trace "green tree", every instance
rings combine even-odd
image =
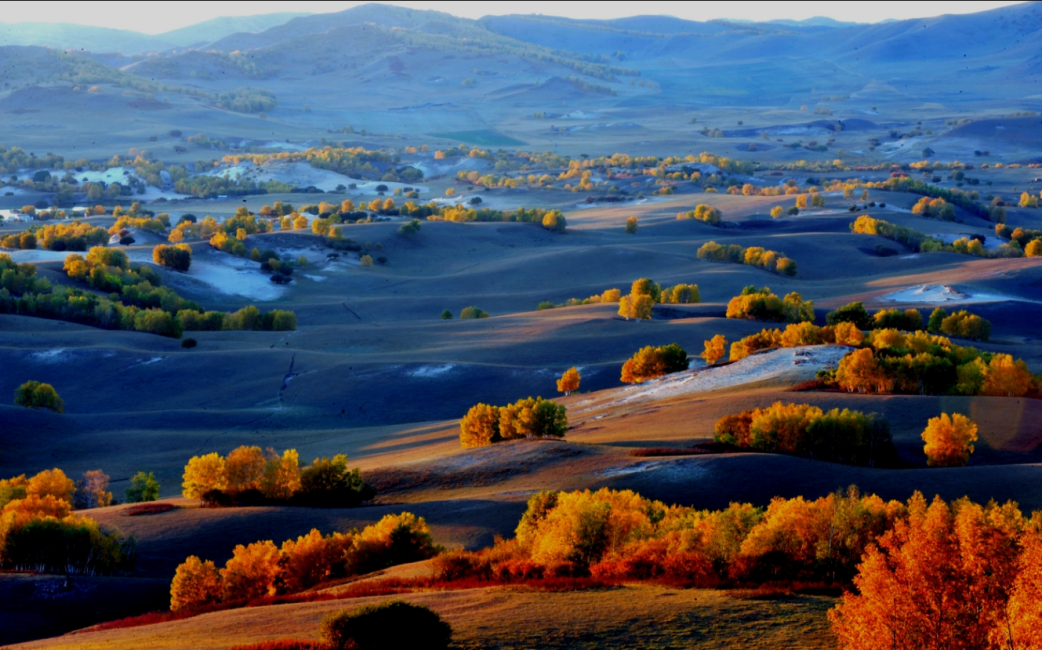
[[[842,322],[849,322],[854,324],[859,329],[863,330],[870,329],[872,325],[873,320],[861,301],[850,303],[830,312],[826,316],[826,321],[829,326],[835,326]]]
[[[64,413],[64,403],[55,390],[52,385],[35,381],[29,381],[24,383],[16,389],[14,397],[14,405],[37,409],[48,409],[58,413]]]
[[[159,498],[160,485],[152,472],[147,474],[142,471],[137,473],[130,479],[131,485],[125,492],[126,503],[132,503],[155,501]]]
[[[346,455],[340,454],[330,458],[316,458],[311,465],[300,472],[300,498],[310,505],[321,507],[342,507],[355,506],[365,501],[371,500],[375,495],[375,490],[363,480],[359,469],[348,469]]]
[[[931,314],[927,324],[927,330],[932,333],[938,333],[944,320],[948,316],[947,311],[940,307],[937,307]]]

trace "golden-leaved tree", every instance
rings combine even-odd
[[[557,390],[568,395],[572,392],[578,390],[580,385],[581,376],[576,367],[572,367],[564,372],[559,380],[557,380]]]
[[[940,416],[930,419],[921,436],[925,444],[924,451],[928,458],[928,464],[933,467],[955,467],[965,465],[974,450],[973,443],[978,440],[977,425],[964,415],[957,413],[950,415],[942,413]]]
[[[220,573],[212,561],[202,561],[198,556],[189,556],[186,561],[177,567],[171,586],[171,611],[175,612],[185,609],[200,607],[220,601],[223,591]]]
[[[710,340],[704,341],[705,348],[701,356],[708,365],[713,365],[725,355],[727,348],[727,340],[723,335],[717,334]]]

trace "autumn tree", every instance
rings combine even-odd
[[[717,334],[710,340],[704,341],[705,348],[701,356],[708,365],[713,365],[726,355],[727,348],[727,340],[723,335]]]
[[[783,213],[783,206],[774,206],[770,211],[770,215],[773,219],[777,219],[782,217]]]
[[[542,226],[546,229],[559,233],[563,233],[566,231],[567,223],[563,214],[558,210],[551,210],[544,215],[542,221]]]
[[[990,638],[995,647],[1012,649],[1021,648],[1042,648],[1042,608],[1038,607],[1042,599],[1042,535],[1037,531],[1026,532],[1021,541],[1022,550],[1018,563],[1018,574],[1012,585],[1008,603],[1004,614],[991,633]]]
[[[636,234],[638,230],[638,220],[636,216],[629,216],[626,221],[624,231],[628,234]]]
[[[879,363],[873,350],[868,347],[851,352],[842,358],[836,372],[836,381],[841,388],[850,392],[873,392],[882,393],[889,392],[893,386],[893,380]]]
[[[928,458],[928,465],[932,467],[955,467],[964,466],[975,449],[973,443],[978,440],[976,424],[967,417],[957,413],[950,415],[942,413],[939,417],[931,418],[921,436],[925,444],[924,451]]]
[[[226,487],[225,468],[225,460],[215,452],[199,457],[192,457],[186,466],[183,477],[183,496],[187,498],[201,498],[209,492],[216,490],[222,490]]]
[[[579,389],[581,376],[576,367],[572,367],[564,372],[560,379],[557,380],[557,391],[565,393],[566,396]]]
[[[260,481],[260,490],[267,499],[276,500],[286,500],[292,497],[300,488],[299,456],[296,450],[290,449],[284,451],[281,457],[270,447],[265,453],[266,463]]]
[[[276,580],[279,575],[279,551],[272,541],[261,541],[244,546],[240,544],[234,548],[232,557],[220,572],[221,579],[223,583],[223,601],[241,600],[248,600],[264,596],[276,595]]]
[[[1026,523],[1014,504],[982,506],[961,500],[949,505],[937,497],[930,504],[918,491],[908,502],[906,516],[895,520],[893,527],[867,548],[854,579],[855,591],[844,594],[839,605],[828,613],[832,628],[843,650],[880,650],[884,648],[959,648],[972,649],[1032,647],[1014,643],[991,646],[987,640],[1004,617],[1006,604],[1017,574],[1017,537]]]
[[[51,470],[44,470],[29,479],[26,489],[27,496],[43,498],[49,496],[72,504],[76,491],[76,486],[73,480],[68,478],[62,470],[55,468]]]
[[[335,533],[329,537],[323,537],[318,529],[313,529],[306,535],[300,536],[295,540],[290,539],[283,542],[280,553],[281,558],[282,586],[281,591],[292,593],[302,591],[320,583],[329,578],[337,565],[342,565],[345,554],[352,550],[354,535]]]
[[[1014,360],[1012,356],[1007,354],[994,354],[986,367],[984,381],[979,391],[979,395],[1019,397],[1028,393],[1033,387],[1034,379],[1023,360]]]
[[[55,390],[52,385],[35,381],[26,381],[15,390],[14,405],[37,409],[47,409],[57,413],[64,413],[64,403]]]
[[[220,601],[223,591],[222,579],[220,573],[212,561],[203,561],[196,556],[190,556],[181,564],[177,567],[171,586],[171,603],[170,608],[172,612],[184,611],[198,608]]]
[[[181,272],[187,272],[190,267],[192,258],[192,248],[186,244],[178,244],[171,246],[160,244],[153,249],[153,262]]]
[[[76,486],[76,507],[82,509],[110,506],[112,502],[112,493],[108,491],[109,477],[100,470],[86,471]]]
[[[624,364],[622,368],[621,381],[628,383],[639,383],[672,373],[687,370],[689,365],[686,351],[675,343],[660,347],[648,346],[640,349],[628,360]]]

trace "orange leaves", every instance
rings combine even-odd
[[[246,546],[237,545],[233,552],[233,556],[220,572],[223,585],[223,599],[228,601],[243,599],[247,600],[276,593],[275,582],[279,574],[279,549],[270,541],[261,541]]]
[[[557,390],[568,395],[572,392],[578,390],[580,385],[581,376],[576,367],[572,367],[564,372],[562,376],[557,382]]]
[[[171,611],[176,612],[182,610],[196,608],[220,601],[222,593],[221,576],[212,561],[202,561],[196,556],[189,556],[186,561],[177,567],[171,586]]]
[[[1018,577],[1019,538],[1026,522],[1014,504],[981,506],[962,499],[949,505],[938,498],[928,505],[919,492],[908,503],[908,517],[897,520],[892,529],[877,540],[878,546],[869,546],[854,582],[859,593],[848,593],[829,616],[842,648],[854,650],[896,647],[923,648],[956,648],[1029,647],[1017,644],[1007,645],[1000,637],[1025,619],[1022,610],[1010,617],[1012,624],[1007,626],[1006,615],[1015,611],[1009,595],[1011,585],[1031,584],[1031,576]],[[989,645],[989,635],[1001,645]],[[1030,544],[1021,559],[1030,552]]]
[[[1034,379],[1023,360],[1014,360],[1011,355],[1003,354],[995,354],[988,364],[983,384],[980,390],[981,395],[1020,397],[1029,392],[1033,385]]]
[[[921,436],[925,444],[924,451],[928,458],[928,464],[933,467],[952,467],[965,465],[974,450],[973,442],[977,441],[977,425],[968,418],[960,414],[956,413],[951,416],[942,413],[939,417],[931,418]]]
[[[723,358],[725,354],[727,346],[727,340],[723,335],[717,334],[710,340],[704,342],[704,352],[700,355],[708,365],[713,365]]]
[[[894,381],[877,361],[871,348],[862,348],[847,355],[841,360],[836,373],[836,381],[841,388],[851,392],[873,392],[884,393],[892,390]]]
[[[67,502],[71,502],[75,493],[75,483],[70,479],[58,468],[50,470],[44,470],[30,479],[27,486],[27,495],[32,496],[44,497],[48,495]]]

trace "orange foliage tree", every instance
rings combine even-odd
[[[724,336],[719,334],[714,336],[711,340],[704,341],[704,350],[701,356],[708,365],[713,365],[725,355],[727,347],[727,341]]]
[[[235,547],[232,557],[220,572],[223,585],[223,599],[227,601],[243,599],[247,600],[276,593],[275,581],[279,574],[279,551],[272,541],[261,541],[244,546],[240,544]]]
[[[993,631],[1003,626],[1010,589],[1018,575],[1018,538],[1026,523],[1015,504],[981,506],[962,499],[949,505],[937,498],[930,504],[918,493],[909,501],[907,517],[898,519],[892,528],[867,549],[854,582],[858,591],[845,594],[840,604],[828,614],[833,628],[844,650],[872,650],[884,648],[960,648],[971,649],[1032,647],[1018,644],[990,645],[988,640]]]
[[[925,444],[924,451],[928,458],[928,464],[933,467],[952,467],[965,465],[974,450],[973,442],[978,440],[976,424],[966,416],[956,413],[951,416],[943,413],[939,417],[931,418],[921,436]]]
[[[218,602],[221,598],[223,590],[220,574],[212,561],[203,561],[196,556],[189,556],[186,561],[177,567],[171,586],[171,611],[177,611],[199,607]]]
[[[55,468],[51,470],[45,470],[30,478],[26,489],[28,496],[45,497],[49,495],[57,499],[72,503],[76,490],[74,481],[66,476],[62,470]]]
[[[560,379],[557,382],[557,390],[568,395],[572,392],[578,390],[580,385],[581,376],[576,367],[572,367],[564,372]]]

